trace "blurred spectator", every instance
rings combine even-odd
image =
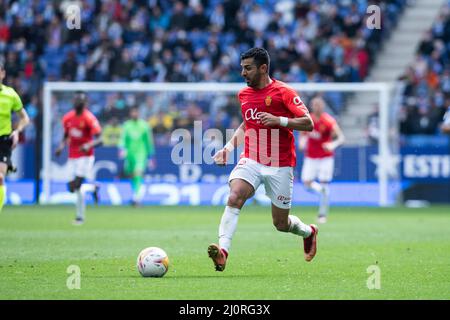
[[[112,117],[103,128],[102,139],[104,147],[105,146],[117,146],[119,145],[122,129],[122,127],[117,117]]]
[[[67,56],[67,58],[65,62],[61,65],[61,69],[60,74],[61,74],[61,78],[66,81],[75,81],[76,76],[78,68],[78,63],[76,60],[76,56],[74,51],[70,51]]]
[[[129,81],[131,77],[131,73],[134,67],[134,62],[132,61],[131,60],[130,56],[129,51],[125,49],[125,50],[122,51],[120,59],[114,61],[114,63],[111,69],[111,71],[112,77],[114,81]]]
[[[189,25],[189,18],[185,11],[184,5],[181,1],[177,1],[173,9],[173,13],[170,20],[170,29],[186,30]]]
[[[374,109],[368,117],[367,120],[366,134],[368,139],[369,144],[376,144],[378,143],[379,135],[379,111],[378,106],[375,106]]]
[[[417,48],[415,61],[410,65],[400,79],[404,82],[402,113],[400,119],[400,123],[401,133],[405,135],[433,135],[440,134],[439,125],[448,106],[446,102],[450,102],[450,46],[448,46],[450,39],[450,2],[447,2],[443,7],[439,16],[428,31],[423,34],[420,42]]]
[[[252,9],[248,15],[248,23],[250,28],[255,31],[261,31],[259,32],[265,31],[265,30],[268,25],[270,21],[270,16],[268,12],[258,4],[255,4]]]

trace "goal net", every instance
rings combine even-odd
[[[212,164],[211,155],[229,139],[242,120],[240,106],[235,95],[245,85],[240,83],[128,83],[47,82],[44,86],[43,161],[40,203],[65,203],[74,201],[74,196],[67,191],[67,154],[57,157],[53,153],[63,135],[61,121],[63,114],[72,109],[73,93],[79,90],[86,91],[88,98],[88,107],[99,119],[103,129],[104,144],[96,150],[94,176],[101,186],[100,193],[101,204],[125,205],[131,198],[131,186],[122,173],[123,161],[119,156],[118,145],[122,124],[127,118],[130,107],[138,107],[141,117],[151,124],[156,149],[155,166],[146,169],[143,189],[143,203],[167,205],[187,204],[194,205],[218,205],[224,203],[228,192],[227,177],[234,165],[219,167]],[[401,194],[398,173],[398,134],[396,129],[395,96],[390,85],[383,83],[291,83],[307,106],[313,96],[319,94],[323,96],[327,104],[326,110],[336,118],[346,137],[346,143],[336,150],[335,170],[331,186],[331,205],[371,205],[388,206],[396,204]],[[307,192],[301,183],[300,177],[303,155],[297,151],[298,163],[295,172],[293,205],[317,203],[317,196]],[[253,201],[262,205],[270,203],[263,190],[258,190]],[[241,150],[236,150],[232,157],[235,164]],[[299,136],[295,132],[297,144]]]

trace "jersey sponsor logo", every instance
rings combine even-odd
[[[81,138],[83,136],[83,132],[77,128],[71,128],[69,132],[69,135],[75,138]]]
[[[321,133],[318,131],[314,130],[308,134],[308,137],[312,139],[319,140],[321,139]]]
[[[247,121],[251,120],[255,120],[255,121],[259,120],[259,118],[261,113],[260,111],[259,113],[257,108],[250,108],[246,110],[245,115],[245,120]]]
[[[309,111],[305,106],[303,102],[299,96],[295,96],[293,99],[293,103],[297,106],[297,108],[305,112],[305,114],[309,114]]]
[[[290,204],[292,199],[290,198],[292,197],[288,197],[281,195],[280,194],[277,198],[277,200],[281,201],[284,204],[282,205],[286,205]]]
[[[247,163],[246,159],[242,159],[238,162],[238,166],[241,166]]]
[[[295,96],[293,99],[294,104],[297,105],[302,105],[303,103],[300,97],[299,96]]]
[[[271,104],[272,100],[271,96],[267,96],[265,99],[265,104],[268,108]]]

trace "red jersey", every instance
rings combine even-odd
[[[308,132],[304,133],[307,137],[307,144],[305,152],[305,156],[311,158],[321,158],[333,156],[334,152],[324,150],[323,145],[324,143],[332,141],[332,131],[336,121],[332,116],[325,112],[324,111],[318,119],[312,112],[311,117],[314,123],[314,128],[312,132]]]
[[[88,110],[84,109],[81,115],[77,115],[75,111],[73,110],[65,114],[62,120],[63,127],[64,129],[64,133],[68,135],[69,143],[69,158],[77,158],[85,156],[90,156],[94,154],[94,149],[92,148],[86,152],[80,151],[80,147],[84,144],[92,141],[94,136],[101,132],[101,128],[99,123],[96,117]]]
[[[289,118],[301,117],[308,113],[308,110],[294,89],[293,89],[283,82],[272,79],[272,83],[262,89],[256,89],[249,87],[242,89],[238,94],[238,98],[241,104],[242,114],[243,120],[245,124],[245,145],[243,156],[256,161],[264,165],[276,167],[296,166],[296,153],[294,139],[293,130],[289,128],[280,126],[274,127],[268,127],[263,125],[259,119],[259,113],[264,112],[270,113],[276,116],[281,116]]]

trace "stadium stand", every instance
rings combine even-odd
[[[415,61],[411,64],[400,79],[404,85],[401,113],[400,117],[401,123],[400,129],[402,134],[406,136],[407,140],[411,142],[424,143],[438,140],[425,136],[432,136],[439,135],[439,124],[442,120],[447,107],[450,106],[450,0],[442,9],[440,14],[428,31],[422,35],[420,42],[417,48]]]
[[[366,78],[377,53],[407,4],[406,0],[313,1],[273,0],[245,1],[192,0],[187,1],[129,0],[95,0],[61,1],[39,0],[7,1],[0,0],[0,55],[5,56],[8,77],[6,82],[16,87],[34,121],[38,115],[41,105],[42,79],[53,81],[94,81],[199,82],[203,81],[240,82],[239,54],[250,47],[262,46],[267,48],[272,58],[272,75],[278,79],[289,82],[359,82]],[[212,106],[206,101],[194,104],[181,103],[177,95],[173,101],[156,101],[157,97],[128,98],[120,95],[108,95],[106,106],[101,105],[102,95],[91,95],[92,111],[100,116],[101,122],[108,123],[113,113],[120,122],[130,106],[138,101],[145,101],[140,107],[156,130],[157,142],[168,143],[164,135],[174,127],[188,127],[194,118],[207,120],[209,126],[227,127],[237,122],[240,115],[236,114],[233,101],[225,100]],[[379,5],[382,11],[383,29],[365,29],[366,10],[371,3]],[[64,13],[68,5],[76,3],[81,7],[81,30],[67,29]],[[339,114],[342,110],[342,94],[328,96],[332,113]],[[442,37],[442,22],[433,27],[432,37]],[[70,108],[70,100],[62,102],[58,109],[63,112]],[[34,139],[35,127],[31,126],[26,133],[28,139]],[[435,70],[445,80],[446,70]],[[410,90],[422,87],[415,83]],[[423,50],[430,50],[425,44]],[[149,109],[150,101],[154,105]]]

